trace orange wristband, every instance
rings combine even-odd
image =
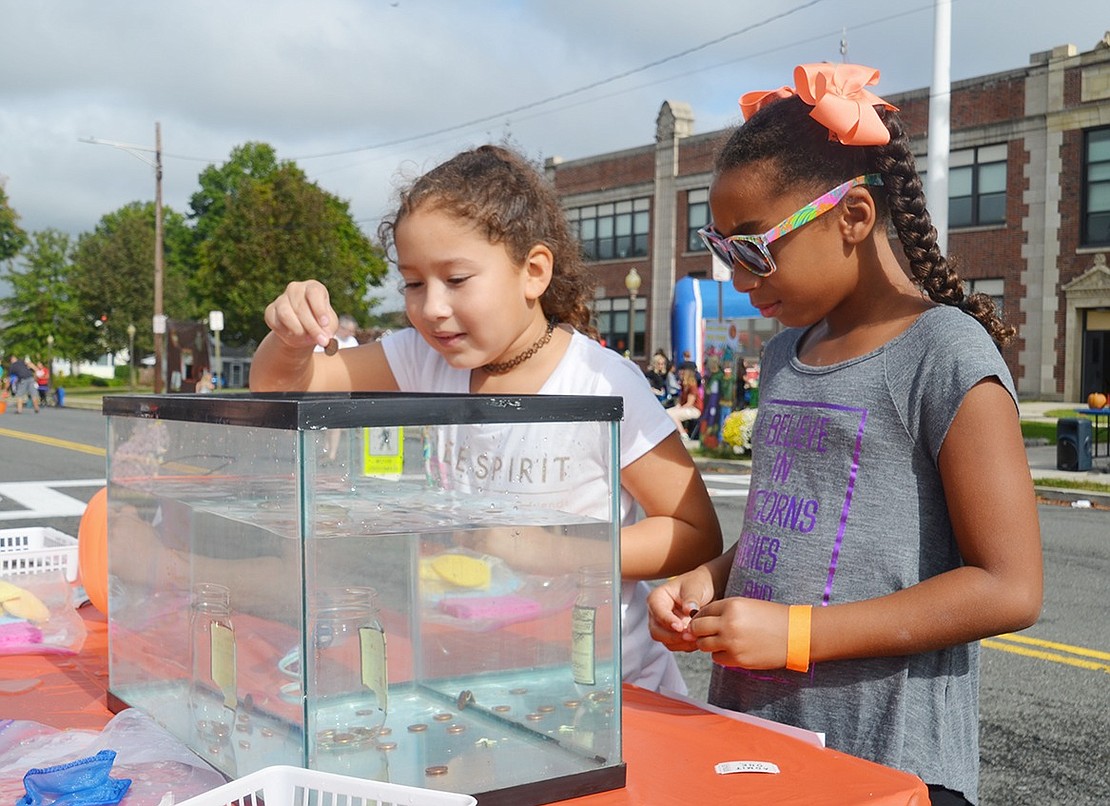
[[[810,659],[811,626],[812,606],[808,605],[789,605],[786,668],[794,671],[803,672],[808,671]]]

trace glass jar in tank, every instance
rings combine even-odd
[[[385,756],[376,745],[388,711],[388,688],[385,639],[379,616],[376,592],[370,588],[348,587],[320,590],[309,620],[310,651],[314,654],[305,669],[310,760],[313,769],[385,780],[387,776],[381,767]]]
[[[571,671],[575,685],[580,695],[585,696],[608,692],[611,698],[614,682],[614,646],[612,638],[613,631],[614,581],[612,569],[606,566],[587,566],[578,570],[577,595],[572,611],[571,628]]]
[[[572,612],[571,670],[578,696],[565,704],[573,709],[573,733],[567,740],[600,757],[611,750],[614,706],[614,693],[616,662],[614,656],[613,627],[615,591],[612,568],[591,566],[580,569],[578,575],[578,593]]]
[[[235,636],[231,618],[230,589],[225,586],[211,583],[198,583],[192,587],[190,609],[190,681],[188,697],[191,728],[197,738],[199,750],[209,763],[231,776],[237,774],[232,735],[236,721],[237,699],[236,689],[237,681]]]

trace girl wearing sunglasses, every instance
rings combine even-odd
[[[673,655],[651,639],[647,626],[647,580],[684,572],[721,553],[721,530],[703,481],[669,418],[638,367],[600,345],[590,321],[593,291],[553,186],[521,156],[500,147],[484,146],[458,155],[427,173],[402,191],[397,212],[383,223],[379,237],[395,253],[410,329],[330,355],[313,349],[329,342],[338,321],[324,286],[316,281],[294,282],[264,312],[271,331],[256,351],[250,377],[252,391],[389,391],[499,394],[560,394],[622,396],[624,401],[620,454],[621,475],[622,669],[624,680],[649,689],[686,690]],[[608,517],[608,502],[593,494],[608,468],[569,441],[548,465],[532,461],[533,471],[495,477],[490,468],[522,467],[511,459],[525,441],[517,431],[498,442],[473,429],[437,443],[436,463],[442,482],[458,492],[497,488],[538,501],[570,492],[575,500],[552,501],[550,506],[597,517]],[[487,535],[481,550],[507,559],[517,568],[552,571],[575,547],[567,540],[545,545],[516,536]],[[540,467],[558,468],[572,481],[556,484]],[[568,557],[574,571],[587,560],[578,554]]]
[[[1034,624],[1042,602],[1042,573],[1038,516],[1018,421],[1015,388],[997,347],[1012,336],[985,295],[965,296],[960,279],[939,250],[905,131],[894,108],[865,89],[879,72],[859,66],[823,64],[797,67],[794,88],[746,95],[741,102],[747,121],[733,133],[718,155],[709,199],[713,222],[700,235],[760,312],[789,326],[765,347],[749,500],[737,544],[723,556],[656,588],[649,599],[653,635],[673,650],[710,652],[714,661],[710,703],[826,733],[830,747],[918,774],[929,786],[935,804],[978,801],[978,639]],[[905,254],[908,272],[895,256],[887,235],[891,223]]]

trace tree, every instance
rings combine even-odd
[[[153,350],[154,246],[155,228],[153,203],[133,202],[100,219],[94,231],[80,235],[74,254],[71,280],[82,341],[78,357],[91,359],[108,352],[119,352],[128,346],[127,325],[136,325],[135,353]],[[196,318],[197,310],[187,297],[187,283],[193,236],[182,215],[168,208],[163,208],[164,274],[164,312],[171,318]]]
[[[275,151],[271,146],[261,143],[248,143],[243,146],[234,148],[228,161],[220,167],[210,166],[203,171],[198,178],[201,189],[190,198],[191,217],[195,222],[195,231],[198,241],[206,240],[224,219],[228,206],[239,194],[241,188],[252,180],[265,182],[271,179],[279,168]]]
[[[27,235],[23,229],[19,227],[18,222],[20,217],[10,205],[6,193],[0,184],[0,262],[14,258],[25,246],[28,240]]]
[[[347,203],[310,182],[300,168],[290,161],[278,162],[271,146],[256,142],[235,149],[226,165],[206,169],[200,176],[201,191],[191,197],[197,237],[196,270],[191,286],[199,311],[223,310],[226,330],[222,334],[227,343],[240,345],[260,341],[268,331],[263,319],[264,308],[290,281],[316,278],[328,286],[336,311],[353,315],[361,324],[366,321],[368,287],[380,284],[388,271],[384,253],[361,232],[353,220]]]
[[[76,318],[73,300],[68,287],[69,260],[71,248],[69,236],[57,230],[49,229],[33,234],[23,251],[23,270],[10,269],[5,276],[11,286],[11,295],[2,301],[6,326],[3,331],[5,360],[9,354],[26,355],[40,361],[56,355],[72,355],[75,345],[73,322]],[[51,350],[48,337],[54,337],[53,355],[47,355]]]

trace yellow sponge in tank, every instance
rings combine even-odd
[[[421,570],[423,578],[443,581],[458,587],[481,589],[489,588],[491,581],[491,569],[489,563],[484,559],[458,554],[442,554],[422,560]]]

